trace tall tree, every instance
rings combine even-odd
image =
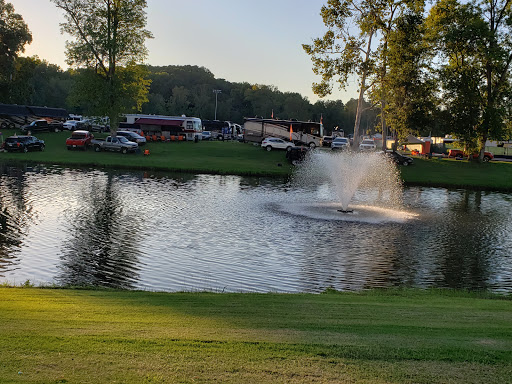
[[[387,91],[386,85],[388,65],[388,44],[390,35],[396,27],[396,20],[409,9],[422,10],[424,6],[424,0],[328,0],[327,5],[323,6],[321,12],[324,24],[329,28],[323,38],[315,39],[312,45],[303,45],[304,50],[312,57],[314,73],[322,76],[321,82],[313,85],[313,91],[323,97],[332,91],[332,82],[337,81],[341,88],[345,87],[354,75],[359,78],[359,90],[358,105],[354,127],[354,146],[358,143],[360,132],[362,114],[365,109],[364,104],[365,94],[372,98],[375,104],[380,104],[381,110],[381,130],[385,136],[387,129],[385,118]]]
[[[350,75],[357,75],[359,79],[359,94],[354,129],[354,146],[358,145],[361,118],[363,111],[364,95],[371,85],[367,84],[368,78],[375,70],[376,53],[373,41],[377,32],[377,27],[374,22],[375,14],[373,5],[375,0],[328,0],[327,5],[322,6],[321,15],[324,23],[328,29],[323,37],[314,39],[311,45],[303,44],[303,48],[313,61],[313,69],[314,73],[321,76],[321,82],[313,84],[313,92],[321,97],[331,94],[333,81],[338,83],[343,90],[348,83]],[[357,26],[357,31],[352,30],[351,25]]]
[[[104,109],[110,120],[110,127],[113,134],[116,132],[120,114],[128,109],[126,105],[131,105],[135,110],[148,93],[149,82],[140,82],[140,69],[137,64],[142,63],[147,56],[146,39],[153,37],[146,27],[146,0],[50,0],[59,8],[63,10],[66,22],[61,24],[62,32],[68,34],[75,39],[67,44],[67,63],[71,66],[77,68],[86,68],[84,82],[90,84],[81,88],[82,94],[96,101],[93,110],[100,112]],[[83,94],[84,90],[92,93]]]
[[[441,61],[439,72],[447,108],[451,110],[457,125],[453,126],[454,133],[465,140],[467,146],[477,146],[480,151],[480,161],[482,161],[487,139],[502,139],[507,127],[511,89],[512,39],[512,0],[484,0],[474,3],[460,3],[456,0],[441,0],[432,8],[427,20],[432,40],[440,55]]]
[[[387,105],[386,109],[388,120],[398,139],[405,139],[409,133],[428,135],[432,132],[434,123],[433,118],[436,106],[435,92],[436,84],[427,70],[430,63],[431,55],[429,48],[424,39],[424,16],[418,12],[409,12],[397,18],[396,28],[389,34],[388,49],[388,75],[386,80],[387,96]]]
[[[24,51],[24,46],[32,42],[32,36],[27,25],[23,20],[22,16],[16,13],[12,4],[4,2],[6,0],[0,0],[0,101],[9,102],[9,90],[11,81],[15,71],[15,61],[19,53]]]

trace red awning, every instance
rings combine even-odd
[[[134,122],[136,123],[134,124],[146,125],[167,126],[173,126],[177,127],[182,126],[183,122],[183,120],[174,120],[160,119],[154,118],[156,119],[148,118],[140,118]]]

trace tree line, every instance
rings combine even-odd
[[[218,95],[217,118],[243,124],[244,118],[259,116],[266,118],[273,118],[322,121],[327,132],[343,130],[347,134],[352,133],[355,117],[357,104],[356,100],[350,100],[345,104],[339,100],[320,100],[314,103],[297,93],[280,91],[272,85],[266,85],[230,82],[223,79],[217,79],[211,71],[204,67],[192,66],[143,66],[145,77],[150,83],[147,102],[139,106],[133,103],[126,110],[133,113],[193,116],[213,121],[215,113],[215,95],[213,90],[221,90]],[[85,115],[96,114],[95,109],[90,102],[79,95],[83,87],[82,72],[74,70],[64,70],[58,66],[36,57],[20,57],[15,60],[16,71],[10,86],[0,93],[0,102],[8,104],[33,105],[60,108],[64,108],[71,113]],[[363,125],[369,133],[373,132],[377,118],[377,111],[369,108],[363,117]]]

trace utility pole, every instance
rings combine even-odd
[[[214,120],[217,120],[217,98],[219,93],[221,93],[221,90],[217,89],[215,89],[214,88],[213,93],[215,93],[215,116]]]

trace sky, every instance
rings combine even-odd
[[[313,73],[311,58],[302,50],[302,44],[308,44],[326,32],[319,12],[326,0],[147,0],[147,28],[155,36],[146,43],[149,53],[146,63],[155,66],[178,65],[194,65],[207,68],[218,78],[222,78],[230,82],[247,82],[254,84],[275,85],[281,92],[297,92],[314,102],[319,99],[311,90],[312,83],[321,79]],[[65,42],[72,37],[60,33],[59,23],[64,21],[62,12],[49,0],[7,0],[24,19],[32,33],[33,42],[25,48],[24,56],[36,55],[65,69]],[[347,100],[357,97],[356,84],[354,80],[345,91],[336,90],[324,100]]]

